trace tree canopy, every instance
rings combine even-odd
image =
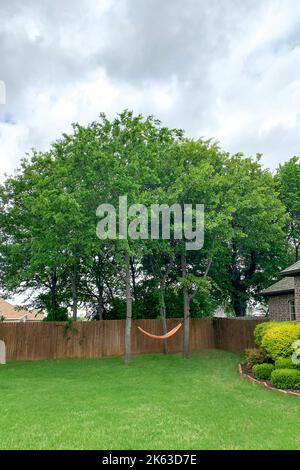
[[[45,309],[49,321],[66,319],[69,311],[76,320],[78,310],[85,310],[90,319],[126,318],[130,306],[133,318],[209,316],[219,304],[227,305],[237,316],[245,315],[247,304],[260,298],[259,291],[269,283],[289,259],[292,243],[298,253],[300,238],[300,166],[297,158],[280,167],[275,177],[262,166],[259,157],[246,157],[242,154],[231,155],[225,152],[213,141],[187,139],[182,130],[165,128],[158,119],[136,115],[126,110],[111,121],[102,113],[98,120],[87,126],[74,124],[72,133],[63,135],[47,152],[34,151],[24,159],[15,174],[7,178],[0,188],[0,289],[3,296],[26,292],[30,306]],[[175,220],[171,224],[170,240],[121,238],[100,240],[95,234],[98,221],[96,211],[99,204],[106,203],[118,208],[119,196],[126,196],[128,205],[140,203],[148,207],[152,204],[178,204],[183,208],[185,204],[204,204],[205,229],[203,247],[199,250],[186,250],[184,240],[174,238]],[[124,221],[116,215],[118,230]]]

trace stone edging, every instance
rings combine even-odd
[[[242,377],[253,383],[258,384],[270,390],[274,390],[278,392],[280,392],[287,395],[291,395],[296,397],[300,400],[300,392],[295,392],[288,390],[279,389],[271,386],[265,381],[256,379],[249,374],[245,373],[242,369],[242,366],[239,362],[238,367],[238,371],[241,377]]]

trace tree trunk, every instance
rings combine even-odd
[[[104,307],[103,290],[104,292],[103,279],[103,265],[101,252],[94,258],[95,280],[97,291],[97,298],[96,311],[96,315],[95,319],[102,320],[103,320]]]
[[[132,280],[132,284],[134,300],[138,299],[137,298],[136,285],[136,278],[134,262],[134,258],[132,257],[130,257],[130,265]]]
[[[232,304],[235,314],[236,317],[242,317],[246,316],[247,304],[247,302],[245,294],[241,291],[237,291],[237,292],[232,294]]]
[[[250,279],[255,272],[256,268],[256,253],[252,252],[250,256],[250,260],[249,264],[245,270],[243,277],[243,272],[239,270],[238,263],[238,257],[239,257],[237,245],[234,240],[232,243],[232,261],[229,267],[229,272],[231,283],[232,288],[231,293],[231,298],[232,306],[234,310],[236,317],[242,317],[246,315],[247,303],[247,290],[246,281]]]
[[[163,275],[161,280],[160,289],[159,301],[160,309],[160,315],[162,322],[162,330],[163,334],[167,334],[167,317],[166,313],[165,294],[165,288],[167,279],[174,261],[171,257],[169,264],[166,269],[166,271]],[[168,354],[168,340],[164,338],[163,343],[163,352],[164,354]]]
[[[164,295],[165,283],[164,279],[163,279],[160,290],[160,314],[162,322],[162,330],[163,334],[166,334],[167,332],[166,310],[165,300]],[[167,339],[163,339],[163,353],[166,354],[168,353],[168,343]]]
[[[125,336],[125,349],[124,360],[125,364],[129,364],[131,361],[131,335],[132,313],[132,305],[131,290],[131,286],[130,279],[131,281],[130,262],[130,258],[128,252],[125,253],[126,275],[126,313]]]
[[[51,277],[51,311],[54,319],[58,309],[57,292],[57,275],[54,271]]]
[[[74,265],[73,270],[71,282],[72,294],[72,316],[74,321],[78,320],[77,319],[78,306],[77,289],[77,272],[76,265]]]
[[[103,304],[103,286],[98,286],[98,291],[97,308],[97,314],[98,320],[103,320],[103,309],[104,311]]]
[[[183,286],[183,290],[184,310],[184,321],[183,344],[183,356],[184,358],[188,358],[189,354],[189,348],[190,326],[189,318],[190,310],[190,302],[188,290],[187,286]],[[183,279],[185,277],[187,273],[186,260],[186,255],[182,253],[181,261],[182,275]]]

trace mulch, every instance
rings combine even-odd
[[[260,380],[256,379],[253,375],[250,367],[246,364],[238,364],[238,371],[241,376],[251,382],[254,383],[258,384],[270,390],[274,390],[285,394],[295,396],[300,399],[300,390],[286,389],[285,390],[281,389],[275,388],[270,381],[266,380]]]

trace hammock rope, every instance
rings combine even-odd
[[[190,316],[190,315],[181,321],[181,322],[168,332],[162,335],[156,335],[148,332],[139,326],[136,327],[145,335],[153,339],[164,340],[169,338],[176,334],[182,326],[184,321],[188,319]]]
[[[148,332],[143,329],[139,326],[137,328],[145,335],[151,338],[161,340],[167,339],[174,335],[181,327],[182,325],[182,323],[180,323],[174,328],[165,334],[163,335],[155,335]]]

